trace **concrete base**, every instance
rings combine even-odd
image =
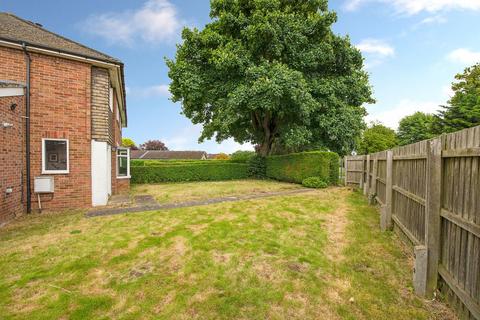
[[[414,256],[415,260],[414,263],[413,284],[414,290],[417,295],[424,297],[426,293],[427,273],[427,267],[428,251],[426,247],[422,245],[420,246],[414,246]]]

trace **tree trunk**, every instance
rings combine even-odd
[[[262,120],[256,113],[254,120],[254,126],[259,127],[263,130],[264,138],[263,136],[263,141],[260,145],[259,151],[259,155],[265,157],[270,155],[272,150],[273,143],[275,139],[277,132],[277,127],[276,122],[271,113],[267,111]]]

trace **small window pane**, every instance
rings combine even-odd
[[[124,149],[119,149],[118,151],[118,155],[121,156],[126,156],[128,155],[128,151]]]
[[[122,156],[118,157],[118,176],[127,176],[128,174],[128,158],[126,157],[120,157]]]
[[[45,169],[51,171],[63,171],[67,170],[67,142],[65,141],[45,140]]]

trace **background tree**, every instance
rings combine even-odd
[[[255,157],[255,152],[253,151],[244,151],[240,150],[231,154],[230,159],[231,161],[236,162],[246,162],[250,160],[254,155]]]
[[[213,159],[216,160],[229,160],[230,158],[231,157],[227,154],[223,153],[218,153],[220,154],[215,155]]]
[[[412,115],[404,117],[399,123],[399,127],[397,133],[398,143],[401,145],[405,145],[432,138],[437,135],[434,131],[434,126],[436,119],[434,115],[421,112],[417,112]]]
[[[363,59],[360,51],[351,45],[349,38],[335,35],[330,28],[337,19],[336,13],[328,11],[328,0],[271,0],[212,0],[210,17],[214,20],[202,30],[184,28],[182,33],[183,43],[178,45],[175,60],[167,60],[169,76],[172,80],[170,87],[173,102],[182,102],[183,113],[195,124],[204,124],[199,141],[214,138],[219,142],[232,137],[238,142],[259,145],[258,152],[264,156],[270,154],[275,143],[291,148],[320,144],[342,154],[348,153],[354,146],[355,139],[364,127],[365,109],[361,106],[366,102],[372,102],[371,91],[367,75],[363,70]]]
[[[442,106],[443,110],[439,113],[439,124],[436,130],[446,133],[460,130],[465,128],[469,128],[480,124],[480,62],[472,67],[466,68],[462,74],[457,74],[454,79],[458,80],[451,85],[454,92],[454,96],[449,101],[447,106]]]
[[[359,142],[358,154],[366,154],[373,153],[393,148],[397,145],[397,143],[395,131],[379,123],[372,123],[363,133],[361,138]]]
[[[133,140],[129,138],[122,138],[122,146],[130,148],[132,150],[138,150],[138,148]]]
[[[141,149],[144,150],[157,150],[168,151],[168,149],[164,143],[162,141],[158,140],[149,140],[147,141],[141,145],[140,146]]]

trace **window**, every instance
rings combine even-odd
[[[69,141],[66,139],[42,139],[42,174],[62,174],[69,173]]]
[[[127,148],[117,148],[117,178],[130,178],[130,150]]]

